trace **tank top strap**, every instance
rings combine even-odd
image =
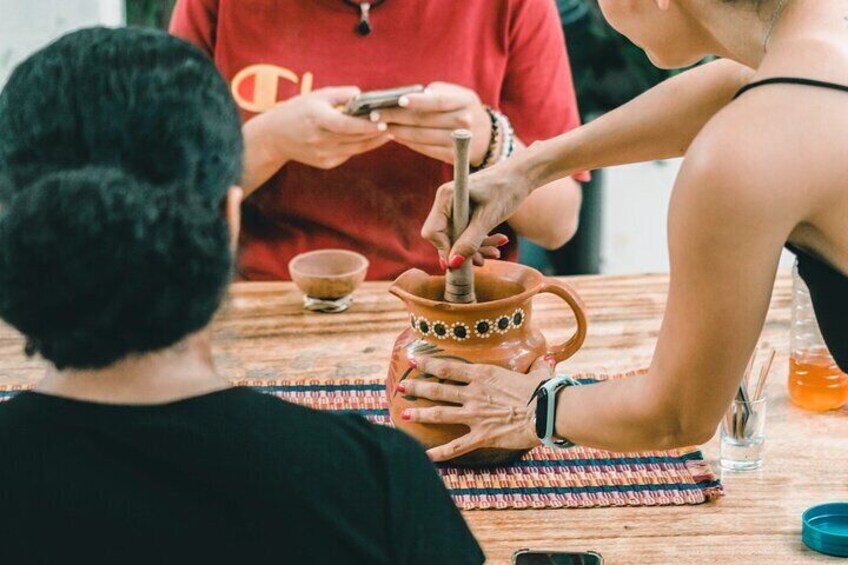
[[[803,78],[793,77],[774,77],[753,82],[744,86],[736,92],[733,98],[734,100],[749,90],[763,86],[778,84],[787,84],[807,86],[836,90],[848,93],[848,85],[844,85],[840,84]]]

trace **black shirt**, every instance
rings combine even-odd
[[[421,564],[482,563],[483,555],[427,457],[414,441],[398,431],[370,424],[358,416],[320,413],[244,388],[234,388],[168,404],[133,406],[87,403],[27,391],[0,405],[0,563],[234,563],[289,563]]]
[[[848,278],[826,262],[792,245],[786,245],[798,257],[798,273],[808,286],[813,307],[824,341],[841,371],[848,372]]]

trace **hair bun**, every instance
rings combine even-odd
[[[218,303],[192,301],[192,294],[221,296],[232,264],[228,249],[229,235],[227,225],[214,206],[195,191],[182,188],[152,185],[113,167],[93,166],[65,172],[54,172],[17,191],[0,216],[0,316],[27,336],[30,351],[39,353],[59,367],[93,368],[105,366],[129,354],[158,350],[207,325]]]
[[[26,335],[30,352],[38,352],[61,368],[101,368],[127,355],[165,349],[206,325],[218,306],[232,273],[229,233],[218,209],[229,188],[240,179],[243,149],[239,115],[227,85],[211,59],[190,44],[164,32],[150,29],[95,27],[65,35],[28,58],[14,69],[0,95],[0,176],[0,234],[0,316]]]

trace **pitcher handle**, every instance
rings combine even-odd
[[[549,353],[553,355],[557,362],[562,362],[576,353],[584,343],[587,331],[587,321],[585,305],[583,301],[572,287],[566,283],[555,279],[547,279],[540,292],[553,294],[561,298],[569,305],[575,316],[577,327],[572,337],[564,343],[552,346]]]

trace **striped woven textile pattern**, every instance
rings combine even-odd
[[[485,469],[469,469],[440,465],[438,470],[456,504],[464,510],[482,509],[579,508],[625,506],[695,505],[716,499],[723,494],[722,486],[699,451],[694,448],[661,452],[648,452],[627,454],[613,453],[578,446],[567,450],[557,450],[545,447],[536,448],[512,465]],[[242,381],[234,384],[252,387],[261,392],[316,409],[334,411],[353,411],[378,424],[391,425],[385,401],[385,385],[383,380],[374,378],[328,382],[310,381]],[[27,387],[11,387],[0,390],[0,401],[5,400]],[[582,375],[583,382],[590,382],[595,375]],[[604,376],[618,379],[626,375]]]

